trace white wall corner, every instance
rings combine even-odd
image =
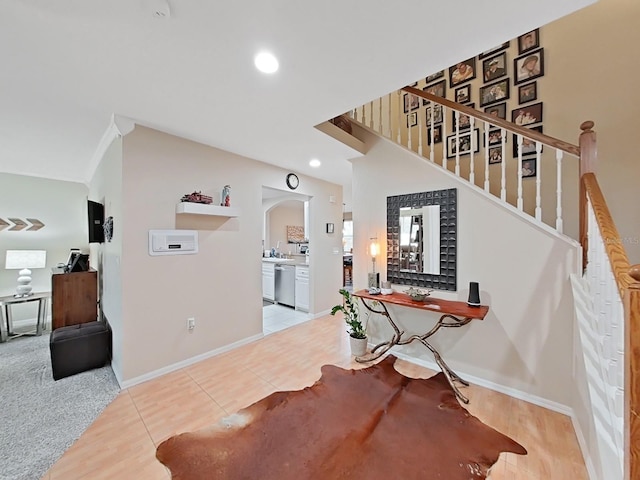
[[[113,141],[115,139],[126,135],[135,129],[135,122],[130,118],[118,115],[112,114],[109,124],[102,136],[87,167],[85,174],[84,184],[89,185],[93,176],[105,153]]]
[[[574,411],[572,409],[571,416],[572,424],[575,432],[587,471],[589,480],[601,480],[598,475],[596,471],[591,457],[589,451],[584,434],[580,426],[580,423],[577,418]]]

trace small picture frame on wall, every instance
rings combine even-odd
[[[404,113],[410,112],[408,111],[410,110],[414,110],[418,109],[420,105],[419,98],[415,95],[407,93],[406,92],[403,96],[404,106]]]
[[[475,128],[473,132],[469,131],[458,134],[458,139],[457,143],[455,134],[447,136],[447,158],[454,158],[459,150],[459,155],[465,155],[470,154],[472,147],[472,141],[473,139],[474,151],[476,154],[479,150],[479,129]]]
[[[537,163],[536,158],[529,158],[522,161],[522,168],[521,170],[522,178],[535,178],[537,169],[536,166]]]
[[[483,61],[483,78],[485,83],[493,81],[505,76],[507,74],[506,61],[506,52],[503,52],[498,55],[487,59]]]
[[[442,143],[442,125],[434,125],[433,128],[433,132],[434,144]],[[431,146],[431,137],[432,129],[429,127],[427,127],[427,144]]]
[[[431,121],[432,111],[434,112],[433,123],[435,124],[439,124],[443,122],[443,110],[442,105],[436,104],[428,106],[425,110],[426,122],[427,127],[431,126]]]
[[[537,100],[537,82],[534,81],[530,83],[522,85],[518,87],[518,94],[519,104],[522,104]]]
[[[495,104],[488,107],[484,108],[485,113],[487,113],[501,119],[506,120],[506,102]]]
[[[530,139],[523,136],[522,141],[522,155],[523,157],[537,154],[536,153],[536,142]],[[513,157],[516,158],[518,157],[518,150],[519,148],[518,143],[517,136],[515,133],[513,136]],[[531,129],[540,133],[543,133],[543,125],[538,125],[540,126],[531,127]],[[541,146],[541,153],[544,146]]]
[[[470,101],[471,93],[471,86],[469,85],[465,85],[465,86],[458,88],[455,89],[455,101],[458,103],[462,103],[462,104],[466,103]]]
[[[508,41],[496,47],[494,47],[479,54],[479,59],[485,58],[492,55],[497,52],[505,49],[509,47],[510,45],[510,41]]]
[[[467,60],[460,62],[453,66],[449,67],[449,78],[451,87],[458,85],[471,80],[476,77],[476,61],[474,57]]]
[[[520,57],[514,58],[514,84],[524,83],[535,78],[540,77],[544,75],[544,49],[540,48],[539,50],[533,51]]]
[[[425,86],[422,90],[435,96],[446,98],[446,80],[442,80],[434,84]],[[429,100],[423,99],[423,105],[430,103]]]
[[[499,102],[508,99],[510,95],[509,84],[509,79],[505,78],[494,83],[480,87],[480,106],[484,106]]]
[[[417,113],[419,112],[413,112],[407,115],[407,128],[413,127],[417,125]]]
[[[540,46],[539,37],[539,29],[535,29],[522,35],[518,37],[518,53],[519,55],[535,49]]]
[[[493,147],[489,148],[489,153],[488,157],[489,159],[488,163],[491,165],[492,164],[498,164],[502,162],[502,148],[503,147],[499,146],[497,147]]]
[[[495,130],[490,130],[488,134],[488,145],[490,146],[501,145],[502,141],[502,130],[500,129],[493,129]],[[507,142],[508,141],[508,137],[505,131],[505,142]]]
[[[519,107],[513,110],[512,111],[512,122],[517,125],[524,126],[542,122],[543,120],[543,106],[542,101],[538,103]]]
[[[426,83],[429,83],[434,81],[442,77],[444,77],[444,70],[442,70],[440,71],[435,73],[427,76],[426,79]]]
[[[334,232],[334,223],[326,223],[326,233],[331,234],[335,233]]]
[[[470,128],[470,116],[460,112],[459,114],[460,124],[459,129],[464,130]],[[452,110],[452,129],[455,130],[457,125],[456,118],[456,111]],[[465,105],[471,108],[475,108],[475,103]]]

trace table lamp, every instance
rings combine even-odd
[[[46,250],[7,250],[6,254],[5,269],[20,269],[17,281],[17,285],[15,297],[26,297],[32,294],[31,275],[31,269],[46,267]]]
[[[379,245],[377,242],[377,237],[370,238],[369,252],[372,258],[373,270],[368,276],[368,287],[370,288],[374,287],[379,289],[379,273],[375,273],[375,266],[376,258],[380,251]]]

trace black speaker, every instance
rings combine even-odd
[[[104,232],[103,228],[104,218],[104,206],[100,203],[88,200],[88,229],[89,243],[104,243]]]
[[[479,307],[480,305],[479,288],[479,284],[476,282],[470,282],[469,289],[468,305],[471,306],[475,307]]]

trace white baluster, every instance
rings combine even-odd
[[[407,128],[408,134],[407,132],[408,138],[407,136],[408,140],[407,148],[412,151],[412,135],[411,116],[411,112],[409,109],[409,111],[406,118],[407,118]]]
[[[398,106],[399,104],[398,113],[398,123],[397,142],[400,146],[401,144],[401,133],[402,129],[401,127],[402,123],[403,105],[403,100],[401,91],[398,91]]]
[[[475,124],[475,119],[473,116],[469,116],[470,128],[469,135],[470,133],[470,143],[471,147],[470,158],[470,170],[469,179],[470,183],[475,184],[475,166],[474,162],[475,142],[474,128]]]
[[[431,162],[435,162],[435,149],[434,128],[435,108],[435,104],[432,104],[431,108],[430,129],[431,134],[430,136],[431,140],[430,145],[430,155],[429,157]],[[425,108],[425,112],[427,111]]]
[[[485,171],[484,190],[489,192],[490,188],[489,167],[489,134],[490,124],[484,122],[484,137],[485,150],[484,148],[485,156]]]
[[[521,212],[523,209],[522,186],[522,147],[523,139],[522,135],[517,135],[518,163],[518,172],[517,179],[518,177],[517,196],[517,207]]]
[[[501,128],[501,156],[502,160],[501,165],[501,200],[506,202],[506,160],[505,162],[506,156],[506,130],[503,128]]]
[[[536,144],[536,198],[535,217],[537,221],[542,221],[541,196],[541,191],[542,163],[541,159],[542,143],[537,141]]]
[[[383,97],[378,98],[378,107],[379,119],[378,124],[379,128],[378,131],[381,136],[384,136],[383,121],[383,114],[382,116],[383,108]]]
[[[393,138],[392,121],[391,122],[392,116],[392,95],[390,92],[388,95],[388,106],[387,104],[388,110],[388,138],[391,139]]]
[[[421,116],[419,114],[419,108],[416,113],[417,119],[418,132],[419,136],[418,143],[418,153],[422,158],[423,154],[423,128]]]
[[[374,128],[374,124],[373,103],[373,99],[370,103],[370,121],[369,126],[372,130]]]
[[[460,153],[459,130],[459,120],[460,112],[456,110],[454,114],[455,116],[455,143],[456,147],[455,166],[455,174],[459,177],[460,169]]]
[[[366,126],[366,105],[365,103],[362,107],[362,116],[361,123]]]
[[[563,153],[560,149],[556,149],[557,180],[557,188],[556,211],[556,229],[559,233],[563,233],[562,205],[562,165]]]
[[[443,121],[442,126],[442,130],[443,142],[446,142],[447,122],[447,111],[446,107],[442,106],[442,117]],[[442,159],[442,166],[446,169],[447,161],[447,152],[448,144],[444,144],[442,151],[443,158]],[[435,102],[431,102],[433,110],[432,111],[432,115],[435,115],[435,110],[436,104]]]

